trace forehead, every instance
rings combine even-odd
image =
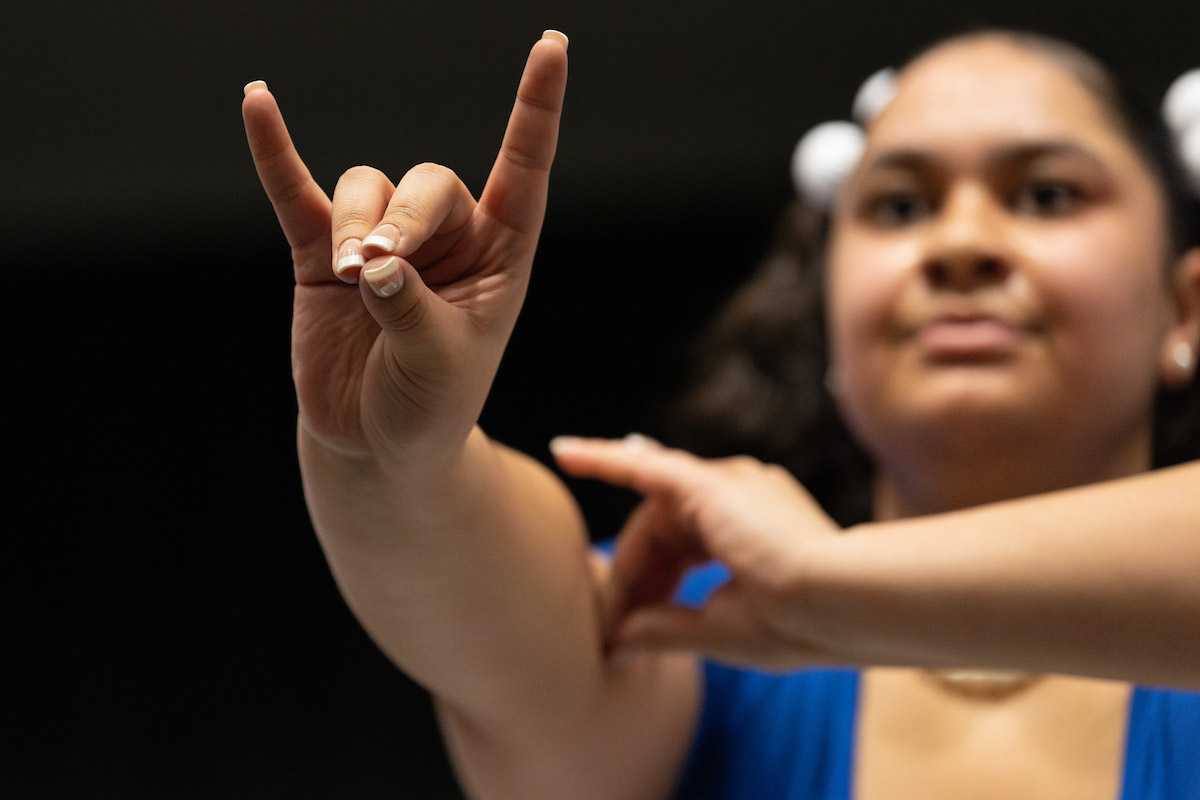
[[[1114,144],[1120,138],[1100,103],[1077,78],[1047,56],[998,38],[981,38],[947,44],[927,54],[906,68],[900,77],[894,99],[870,127],[868,147],[949,146],[1049,139]]]

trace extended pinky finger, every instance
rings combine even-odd
[[[247,85],[242,110],[249,145],[260,180],[273,206],[287,241],[294,250],[304,250],[315,246],[328,247],[331,206],[329,199],[313,178],[295,148],[274,97],[260,80]],[[297,275],[298,280],[314,277]]]

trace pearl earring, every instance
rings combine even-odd
[[[1181,370],[1187,370],[1192,367],[1194,355],[1191,345],[1185,342],[1179,342],[1174,347],[1172,351],[1172,356],[1175,363]]]

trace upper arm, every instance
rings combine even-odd
[[[537,732],[513,728],[500,734],[481,730],[443,701],[437,704],[439,719],[450,756],[464,790],[473,798],[569,797],[575,800],[666,800],[676,783],[698,725],[702,698],[702,664],[697,657],[687,654],[646,653],[606,666],[589,703],[582,703],[556,721],[553,729]],[[607,562],[599,557],[591,559],[596,586],[602,585],[607,575]]]

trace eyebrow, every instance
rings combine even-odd
[[[989,153],[984,163],[985,170],[1004,164],[1025,163],[1046,157],[1076,157],[1084,159],[1097,169],[1107,172],[1103,162],[1091,152],[1077,144],[1067,141],[1040,141],[1006,146]],[[899,148],[884,151],[873,158],[863,166],[862,172],[891,168],[914,169],[933,167],[946,168],[947,160],[930,151],[913,148]]]

